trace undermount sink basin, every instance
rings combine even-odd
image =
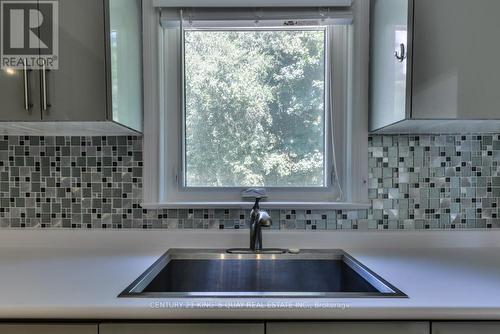
[[[201,297],[296,297],[337,298],[390,297],[407,297],[403,293],[384,280],[342,250],[302,250],[298,253],[271,254],[267,253],[239,254],[229,253],[225,250],[179,249],[171,249],[158,260],[143,274],[118,296],[121,297],[148,297],[152,298]]]

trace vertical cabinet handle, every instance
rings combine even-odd
[[[403,62],[406,58],[406,51],[405,44],[401,43],[400,46],[400,51],[396,50],[394,53],[395,58],[400,62]]]
[[[48,98],[47,79],[47,70],[45,64],[43,64],[42,69],[42,107],[45,112],[50,106],[50,105],[48,102]]]
[[[30,74],[31,70],[29,69],[28,68],[27,63],[27,59],[24,59],[23,64],[23,68],[24,88],[24,110],[29,111],[33,105],[31,104],[30,97]]]

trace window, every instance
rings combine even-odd
[[[184,113],[185,144],[183,153],[185,161],[184,178],[186,187],[322,187],[326,186],[325,133],[325,73],[326,29],[322,28],[302,29],[190,30],[184,32],[184,76],[185,80]]]
[[[156,132],[151,136],[146,132],[145,145],[154,148],[150,143],[160,139],[157,149],[159,157],[145,158],[145,201],[165,207],[232,207],[231,202],[238,207],[249,190],[264,187],[269,203],[279,207],[299,203],[312,207],[312,203],[331,203],[350,200],[348,178],[352,153],[348,150],[354,145],[350,139],[349,88],[352,69],[350,64],[351,12],[349,8],[276,8],[259,9],[239,8],[198,8],[190,9],[162,8],[160,12],[159,49],[159,114],[154,122],[149,122]]]

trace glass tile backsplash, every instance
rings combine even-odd
[[[106,228],[116,229],[127,228],[148,229],[152,228],[173,229],[235,229],[246,228],[249,210],[227,209],[213,209],[143,210],[140,206],[142,195],[142,139],[138,137],[73,137],[7,136],[0,138],[0,226],[4,228],[72,228],[83,229]],[[500,196],[500,135],[420,135],[370,136],[369,141],[369,196],[373,206],[370,210],[270,210],[275,229],[326,230],[463,229],[499,228],[498,207]]]

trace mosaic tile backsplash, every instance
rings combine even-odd
[[[28,137],[9,136],[0,138],[0,228],[72,228],[83,229],[104,228],[233,229],[246,228],[249,210],[200,209],[158,210],[143,210],[140,206],[142,195],[142,139],[138,137]],[[348,211],[334,210],[270,210],[275,229],[331,230],[341,229],[358,230],[500,228],[498,205],[500,198],[500,135],[370,136],[369,141],[369,196],[373,205],[373,209]]]

